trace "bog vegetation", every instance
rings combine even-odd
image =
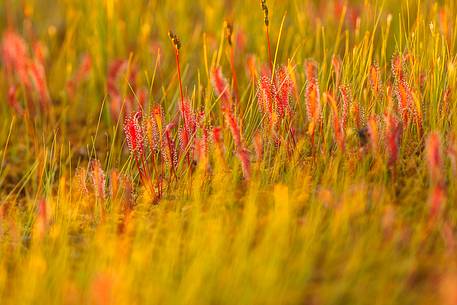
[[[238,1],[4,0],[0,4],[0,304],[457,304],[457,57],[457,4],[453,1],[400,1],[390,0],[368,1]]]

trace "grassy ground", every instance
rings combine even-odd
[[[3,0],[0,9],[0,304],[457,304],[457,183],[457,93],[457,5],[452,1],[264,1],[239,1]]]

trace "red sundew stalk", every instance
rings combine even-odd
[[[308,82],[317,82],[318,76],[318,66],[316,61],[312,60],[307,60],[305,63],[305,75]]]
[[[189,150],[190,151],[191,150],[190,146],[191,136],[186,128],[179,128],[178,133],[179,144],[181,152],[182,155],[187,158],[187,161],[190,162]]]
[[[230,111],[226,111],[225,113],[225,117],[233,138],[234,139],[235,147],[241,147],[242,142],[241,139],[241,132],[237,120],[234,116],[234,114]]]
[[[148,168],[145,163],[144,138],[144,130],[140,124],[141,112],[136,112],[136,113],[126,118],[124,125],[124,131],[126,136],[128,147],[131,153],[134,158],[137,169],[141,179],[144,186],[146,186],[152,195],[156,194],[151,184],[151,179]]]
[[[181,103],[181,111],[184,125],[187,133],[189,133],[189,131],[192,135],[194,130],[190,129],[194,122],[188,122],[188,119],[186,111],[188,105],[185,105],[185,100],[184,98],[182,82],[180,64],[179,55],[179,51],[181,47],[181,43],[179,39],[173,32],[169,31],[169,36],[174,46],[175,52],[175,57],[176,61],[178,78],[180,91]],[[188,166],[190,167],[191,166],[190,155],[186,152]]]
[[[187,160],[188,165],[190,168],[191,164],[190,155],[189,151],[191,151],[193,143],[192,142],[196,132],[196,127],[197,125],[195,113],[193,112],[189,101],[186,98],[181,105],[181,110],[180,108],[181,115],[183,119],[184,124],[184,128],[180,130],[179,135],[179,141],[181,145],[181,150]]]
[[[271,47],[269,33],[269,27],[270,26],[266,25],[266,33],[268,49],[269,61],[270,65],[270,69],[272,72],[272,78],[274,74],[273,67],[273,62],[271,52]]]
[[[227,109],[224,113],[225,113],[225,118],[231,132],[234,142],[237,156],[241,163],[242,167],[243,175],[245,179],[249,180],[250,176],[250,167],[249,154],[242,141],[240,125],[231,110]]]
[[[179,51],[181,47],[181,43],[178,37],[171,31],[169,31],[168,35],[172,42],[175,50],[175,59],[176,61],[178,78],[180,91],[181,104],[181,108],[183,108],[184,100],[183,88],[182,84],[181,73],[179,55],[180,55]],[[186,125],[185,118],[183,118],[184,120],[184,125]]]
[[[275,98],[276,102],[276,110],[282,119],[286,114],[290,114],[290,108],[289,101],[292,94],[294,90],[294,84],[287,70],[287,67],[283,66],[277,71],[276,76],[276,86],[274,87],[276,90]]]
[[[189,100],[188,99],[184,99],[183,103],[181,105],[180,112],[184,122],[184,127],[188,132],[190,136],[191,136],[195,133],[197,125],[197,121],[196,114],[193,112],[191,104]]]
[[[126,118],[124,125],[124,129],[129,150],[133,155],[141,158],[144,154],[144,137],[143,130],[139,122],[141,116],[141,112],[138,112]]]
[[[259,89],[257,95],[259,108],[262,113],[265,114],[271,114],[273,110],[273,106],[275,95],[275,91],[270,77],[266,75],[262,75],[260,79],[259,84]]]

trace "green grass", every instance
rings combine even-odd
[[[294,86],[289,102],[292,111],[284,117],[258,111],[259,81],[250,77],[248,60],[255,58],[255,76],[268,75],[269,60],[263,13],[259,1],[29,0],[4,0],[0,5],[0,221],[0,304],[457,304],[457,195],[456,172],[457,144],[457,44],[457,5],[452,1],[342,1],[340,13],[336,1],[267,1],[272,60],[275,72],[284,66]],[[158,104],[164,111],[163,125],[176,122],[170,133],[180,154],[174,169],[164,161],[165,144],[157,154],[146,149],[144,160],[148,170],[135,164],[135,153],[129,153],[124,132],[124,117],[132,100],[132,109],[137,109],[143,93],[146,97],[143,112],[144,120]],[[35,82],[30,87],[22,80],[17,66],[11,71],[2,52],[12,31],[26,43],[27,79],[31,79],[31,67],[39,61],[36,43],[40,43],[50,105],[44,109]],[[195,113],[203,112],[201,123],[190,136],[189,144],[181,148],[178,128],[184,128],[175,53],[167,34],[170,29],[180,38],[182,46],[179,53],[184,94]],[[219,67],[231,85],[228,92],[235,94],[231,64],[231,48],[226,38],[225,20],[233,23],[233,64],[238,83],[238,104],[216,93],[211,80],[214,68]],[[314,123],[307,112],[310,98],[306,68],[310,60],[317,62],[321,112]],[[346,123],[339,138],[334,122],[341,123],[344,114],[339,85],[347,85],[352,94]],[[405,83],[411,92],[408,119],[404,119],[394,90]],[[387,122],[393,116],[401,125],[398,158],[390,162],[393,143],[388,141],[395,128]],[[197,153],[205,131],[213,132],[213,127],[221,127],[221,141],[210,140],[202,155]],[[370,67],[377,62],[381,83],[378,94],[370,85]],[[404,83],[392,73],[392,63],[394,57],[403,58]],[[124,70],[114,79],[109,72],[116,60],[124,60]],[[239,144],[227,116],[232,114],[242,134]],[[14,84],[19,112],[9,105],[9,90]],[[242,152],[248,152],[250,177],[243,171]],[[81,64],[90,57],[91,67],[78,79]],[[336,73],[331,59],[341,58],[341,74]],[[261,139],[262,157],[255,152]],[[67,85],[77,79],[73,93]],[[113,92],[119,94],[119,108]]]

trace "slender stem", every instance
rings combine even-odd
[[[179,57],[179,49],[176,48],[175,51],[175,56],[176,60],[178,77],[180,90],[181,104],[181,111],[184,110],[184,99],[182,83],[181,73]],[[189,168],[190,166],[190,157],[188,152],[186,153],[187,157],[187,161]],[[182,115],[183,120],[185,128],[187,127],[186,119],[184,115]]]
[[[273,67],[273,63],[271,53],[271,47],[269,33],[269,28],[270,27],[266,26],[266,35],[268,48],[268,52],[270,68],[272,75],[272,79],[274,74]]]
[[[183,89],[182,84],[181,73],[179,57],[179,50],[177,49],[175,49],[175,55],[177,67],[178,78],[179,82],[180,93],[181,101],[181,107],[183,107],[184,101]],[[184,120],[186,119],[184,118],[183,118]]]
[[[234,50],[233,46],[230,46],[230,61],[232,76],[233,80],[234,92],[236,105],[238,105],[239,98],[238,97],[238,83],[235,69],[234,64]]]

